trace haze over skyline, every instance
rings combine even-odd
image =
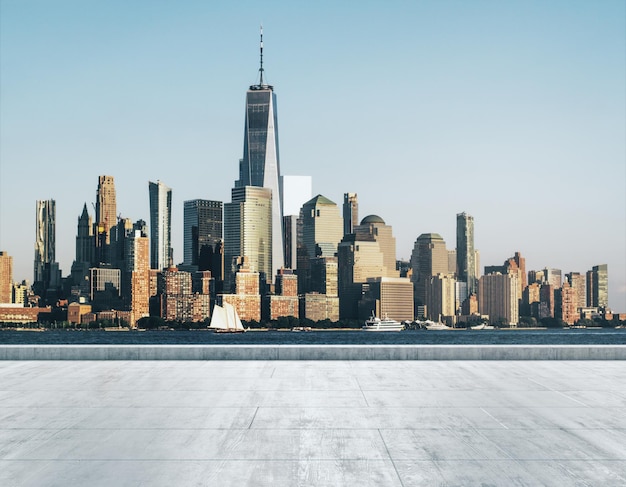
[[[245,91],[258,81],[259,23],[264,27],[264,77],[277,94],[281,174],[313,176],[313,195],[320,193],[341,205],[345,191],[358,193],[360,218],[377,213],[393,228],[399,258],[409,259],[416,239],[421,233],[440,233],[450,250],[455,246],[456,214],[464,211],[473,216],[481,267],[500,264],[519,250],[526,259],[527,269],[553,268],[582,273],[599,264],[609,264],[609,307],[626,313],[626,4],[622,1],[495,2],[489,1],[356,2],[301,4],[286,2],[121,2],[0,0],[0,248],[14,257],[14,280],[33,279],[36,200],[56,200],[56,256],[65,277],[69,273],[75,250],[76,223],[85,202],[92,216],[99,175],[114,175],[119,215],[149,221],[148,181],[161,181],[172,189],[174,263],[183,261],[183,201],[197,198],[229,201],[243,147]]]

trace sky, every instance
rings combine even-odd
[[[357,192],[360,217],[376,213],[394,228],[398,258],[409,259],[416,239],[421,233],[440,233],[449,249],[454,249],[456,213],[466,212],[473,216],[481,266],[498,265],[518,251],[526,258],[527,270],[549,267],[582,274],[599,264],[608,264],[610,308],[626,313],[626,3],[622,0],[483,1],[479,0],[369,1],[190,1],[0,0],[0,248],[14,257],[14,280],[33,279],[36,200],[56,200],[56,256],[64,275],[68,276],[74,256],[77,220],[85,203],[93,216],[99,174],[115,177],[118,214],[129,219],[149,221],[148,181],[160,180],[172,188],[174,262],[183,260],[183,201],[198,198],[229,201],[243,149],[245,92],[259,78],[259,26],[263,24],[265,81],[273,85],[277,96],[281,173],[312,176],[314,195],[322,194],[341,206],[344,192]]]

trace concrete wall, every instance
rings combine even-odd
[[[626,360],[626,345],[415,345],[213,345],[0,345],[0,360]]]

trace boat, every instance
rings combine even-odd
[[[364,325],[362,326],[362,330],[367,331],[402,331],[404,328],[404,324],[391,319],[386,316],[382,319],[378,318],[373,314],[369,319],[365,321]]]
[[[435,322],[431,320],[427,320],[423,321],[418,321],[416,322],[420,328],[424,328],[427,330],[448,330],[452,329],[452,328],[440,322]]]
[[[234,306],[229,303],[223,303],[223,306],[215,305],[213,311],[209,328],[214,330],[217,333],[242,333],[248,330],[243,327],[243,326],[241,321]]]
[[[488,325],[484,323],[481,323],[481,324],[473,326],[471,326],[471,330],[493,330],[496,328],[492,325]]]

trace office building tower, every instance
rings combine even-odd
[[[587,295],[587,307],[608,308],[608,267],[605,263],[601,265],[593,266],[591,270],[586,273]]]
[[[455,324],[455,317],[457,313],[456,294],[456,281],[453,275],[440,273],[429,277],[425,287],[425,293],[426,315],[429,319],[440,322],[444,322],[450,326]]]
[[[343,231],[344,235],[353,233],[354,228],[357,224],[358,220],[358,198],[356,193],[344,193],[343,214]]]
[[[13,302],[12,293],[13,295],[13,258],[4,251],[0,251],[0,303],[6,304]]]
[[[55,260],[56,208],[54,200],[36,201],[36,233],[34,267],[34,277],[33,288],[38,295],[46,301],[55,301],[57,297],[55,292],[61,287],[61,272],[58,264]]]
[[[457,271],[456,266],[457,265],[456,250],[448,250],[448,271],[447,273],[452,275],[455,276],[457,275]]]
[[[576,299],[576,308],[583,308],[587,306],[586,294],[585,275],[580,274],[579,272],[571,272],[565,275],[567,281],[571,287],[575,291]]]
[[[277,320],[284,317],[292,317],[299,318],[298,278],[291,269],[281,269],[275,278],[276,286],[276,294],[267,296],[267,303],[266,307],[269,306],[266,313],[268,319],[273,320]]]
[[[86,203],[85,203],[81,214],[78,218],[75,254],[75,262],[81,262],[94,263],[94,250],[95,244],[92,219],[88,212]]]
[[[173,261],[173,254],[171,246],[171,222],[172,194],[171,189],[158,180],[157,183],[149,182],[150,220],[150,265],[152,269],[162,270],[172,265]]]
[[[393,277],[376,277],[367,279],[367,287],[365,293],[359,303],[359,318],[364,320],[373,315],[380,317],[386,317],[399,321],[412,321],[414,317],[413,294],[413,286],[411,282],[408,278]]]
[[[384,274],[381,276],[369,276],[372,277],[399,277],[399,273],[396,269],[396,241],[392,233],[392,227],[386,224],[384,220],[378,215],[369,215],[362,219],[360,224],[353,227],[353,233],[357,236],[357,240],[363,239],[365,240],[371,238],[378,243],[381,252],[383,256]]]
[[[415,291],[415,306],[426,305],[426,290],[429,285],[431,277],[440,274],[444,275],[449,274],[449,254],[444,240],[438,233],[426,233],[421,235],[416,239],[411,257],[412,279]]]
[[[117,223],[116,193],[113,176],[104,175],[99,177],[96,199],[96,247],[102,247],[110,244],[110,238],[111,230]]]
[[[272,271],[267,274],[269,280],[280,269],[284,267],[283,225],[282,197],[279,184],[280,170],[278,138],[278,123],[276,101],[276,95],[273,90],[273,86],[266,84],[264,80],[263,57],[263,34],[261,29],[259,84],[250,86],[246,96],[246,108],[243,157],[240,161],[239,178],[235,184],[235,188],[243,188],[249,186],[268,188],[271,193],[271,259]]]
[[[555,289],[555,317],[569,325],[573,325],[579,318],[579,314],[577,311],[577,302],[578,298],[576,289],[573,288],[567,280],[566,280],[559,289]]]
[[[544,268],[543,271],[543,278],[545,282],[553,286],[554,289],[560,288],[562,281],[562,273],[560,269]]]
[[[518,274],[504,274],[496,273],[482,276],[479,281],[478,286],[478,295],[479,313],[482,315],[488,315],[492,324],[500,324],[517,326],[519,319],[519,298],[518,291],[519,287],[517,282]]]
[[[272,196],[270,188],[247,186],[232,189],[231,202],[224,204],[224,265],[225,269],[224,286],[225,292],[232,292],[235,283],[234,279],[238,258],[245,257],[250,271],[262,273],[262,280],[271,282],[272,276]]]
[[[476,253],[474,247],[474,218],[464,212],[457,215],[456,236],[457,276],[459,281],[467,283],[467,289],[468,295],[476,293],[477,287]]]
[[[98,267],[91,268],[89,277],[90,291],[89,297],[96,311],[103,310],[122,309],[122,294],[121,287],[122,278],[120,269],[113,268],[109,265],[103,264]]]
[[[358,302],[361,298],[368,278],[385,276],[385,269],[383,255],[377,242],[372,237],[365,239],[363,235],[347,234],[342,240],[338,247],[338,286],[340,302],[340,319],[356,319],[358,315]]]
[[[538,312],[537,319],[551,318],[555,318],[555,287],[547,282],[545,282],[539,286],[539,295]]]
[[[300,215],[302,228],[301,239],[298,243],[299,252],[297,264],[298,277],[300,292],[305,293],[313,290],[311,286],[311,260],[323,257],[335,257],[338,244],[342,240],[343,224],[340,212],[336,204],[322,195],[317,196],[303,204]]]
[[[217,281],[221,281],[223,277],[223,203],[219,201],[197,199],[184,202],[184,257],[183,261],[186,266],[194,267],[201,271],[208,270]]]
[[[159,278],[158,293],[160,300],[160,316],[167,321],[194,322],[204,321],[210,317],[210,288],[206,287],[206,293],[194,292],[194,277],[191,272],[182,271],[173,266],[159,273]]]
[[[125,295],[130,313],[130,323],[131,327],[136,327],[139,319],[149,316],[150,284],[150,276],[149,243],[147,235],[140,230],[135,229],[130,230],[124,241],[125,247],[125,254],[124,258],[125,270]]]

